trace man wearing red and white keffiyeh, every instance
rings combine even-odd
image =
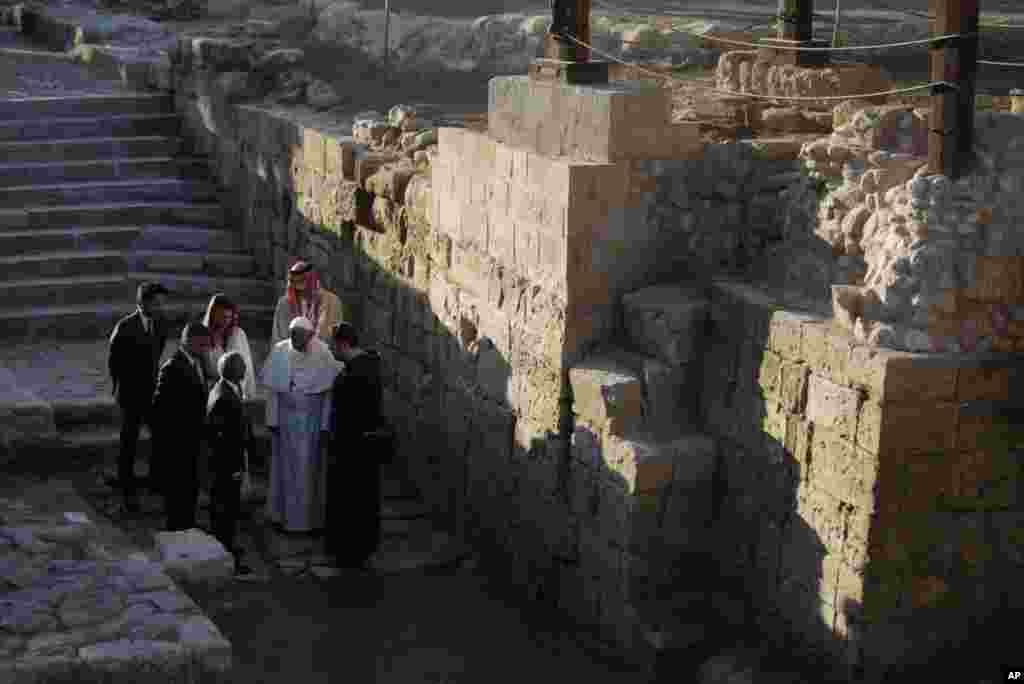
[[[298,260],[289,268],[287,292],[278,301],[275,311],[272,338],[272,344],[289,337],[288,326],[295,317],[305,317],[313,323],[316,329],[317,337],[324,341],[329,341],[334,326],[339,322],[348,318],[341,302],[336,295],[321,286],[319,276],[310,262]]]

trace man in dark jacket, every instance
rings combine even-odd
[[[206,433],[207,386],[202,358],[211,346],[210,332],[202,323],[191,322],[185,326],[178,350],[161,366],[153,399],[153,406],[154,458],[163,479],[162,484],[167,516],[167,529],[172,532],[196,527],[196,509],[199,487],[198,469],[200,448]]]
[[[123,492],[125,509],[130,513],[138,512],[137,486],[134,468],[140,429],[143,424],[150,424],[150,409],[159,363],[167,338],[163,315],[163,308],[168,291],[159,283],[143,283],[137,289],[137,309],[116,324],[109,341],[108,369],[113,385],[113,392],[121,412],[120,450],[118,461],[118,484]]]
[[[329,451],[327,506],[327,550],[341,567],[363,567],[379,546],[381,534],[380,521],[381,476],[380,465],[385,455],[386,435],[382,430],[381,401],[381,358],[376,352],[359,348],[356,330],[350,323],[342,322],[335,327],[333,336],[336,357],[345,363],[345,370],[337,376],[332,390],[331,433]]]
[[[240,486],[245,464],[245,451],[252,437],[252,427],[242,399],[241,385],[246,373],[246,361],[239,352],[233,351],[222,356],[218,363],[219,379],[211,391],[207,405],[207,419],[213,479],[211,495],[211,521],[214,535],[235,557],[236,573],[241,574],[248,570],[241,563],[241,550],[235,546],[235,538],[240,508]]]

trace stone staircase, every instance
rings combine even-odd
[[[211,294],[223,291],[239,301],[250,338],[267,338],[276,294],[273,284],[259,277],[254,258],[243,250],[239,234],[230,226],[207,160],[189,154],[180,136],[180,122],[169,95],[151,93],[0,99],[0,340],[105,338],[118,318],[133,309],[135,286],[146,279],[164,283],[172,293],[167,311],[176,324],[201,315]]]
[[[702,373],[702,346],[710,302],[699,289],[681,285],[658,285],[627,294],[621,299],[622,326],[614,338],[599,346],[570,370],[576,420],[573,451],[580,455],[597,445],[604,474],[625,487],[627,522],[608,542],[612,548],[628,549],[628,567],[621,592],[627,609],[613,629],[657,670],[668,668],[675,672],[695,668],[720,647],[720,634],[736,636],[735,628],[745,622],[746,609],[742,599],[718,588],[710,553],[717,443],[699,430],[699,395]]]

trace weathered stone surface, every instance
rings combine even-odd
[[[156,544],[165,573],[182,582],[219,584],[229,581],[234,572],[234,561],[232,556],[215,538],[197,529],[178,532],[164,532],[155,534]]]
[[[622,299],[627,336],[633,346],[669,364],[679,364],[692,360],[697,352],[697,346],[708,312],[709,302],[696,292],[686,288],[674,286],[656,286],[627,294]]]
[[[630,369],[613,360],[604,358],[592,358],[569,370],[569,377],[573,392],[573,409],[576,414],[601,429],[607,428],[613,435],[624,435],[640,426],[643,412],[643,391],[641,378]]]
[[[165,667],[171,667],[183,664],[186,660],[186,651],[181,645],[170,642],[122,639],[79,648],[78,655],[83,661],[95,666],[103,666],[115,669],[137,667],[137,661],[143,661]]]

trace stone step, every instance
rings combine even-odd
[[[49,463],[59,463],[66,467],[87,467],[105,464],[114,472],[119,450],[119,418],[112,423],[85,426],[59,433],[56,440],[47,441],[45,445],[31,444],[33,457],[45,458]],[[255,442],[250,451],[250,468],[261,471],[265,468],[266,456],[269,452],[269,432],[261,425],[254,427]],[[137,450],[136,473],[141,477],[147,477],[152,449],[152,437],[145,426],[140,432]]]
[[[144,225],[176,225],[184,227],[205,226],[222,229],[226,224],[226,210],[221,203],[152,202],[119,202],[33,207],[26,209],[0,210],[0,233],[6,230],[20,231],[43,228],[51,229],[65,227],[86,228],[108,226]]]
[[[622,296],[622,304],[625,335],[625,346],[632,350],[649,355],[669,365],[677,365],[696,361],[699,355],[699,341],[703,338],[710,305],[709,301],[698,289],[685,285],[670,284],[648,287]]]
[[[121,278],[121,283],[114,286],[134,286],[145,280],[158,280],[171,289],[172,295],[185,297],[211,295],[219,291],[245,292],[247,301],[259,301],[259,297],[275,298],[276,287],[265,280],[246,277],[253,269],[253,260],[248,255],[169,251],[97,251],[51,252],[0,258],[0,268],[3,274],[0,284],[9,296],[27,295],[24,288],[44,286],[54,291],[77,287],[79,278]],[[104,294],[104,300],[117,295],[114,290]]]
[[[443,532],[433,531],[428,540],[419,538],[386,538],[379,549],[370,560],[370,565],[375,572],[383,574],[395,574],[422,571],[433,568],[447,566],[471,555],[472,551],[464,542]]]
[[[234,232],[198,227],[156,226],[116,226],[95,228],[78,228],[0,232],[0,257],[18,256],[43,252],[144,249],[157,250],[231,253],[239,251],[239,237]]]
[[[698,399],[701,381],[700,370],[696,363],[671,365],[648,355],[634,352],[612,344],[605,344],[598,347],[586,361],[604,360],[604,366],[617,367],[620,373],[631,382],[640,381],[642,388],[642,418],[639,423],[642,428],[654,434],[661,439],[670,439],[696,430],[698,426]],[[585,377],[576,372],[577,382],[592,386],[594,382],[600,382],[600,378],[592,372]],[[593,387],[599,392],[605,391],[598,387]]]
[[[120,424],[120,411],[115,401],[111,396],[75,400],[71,399],[55,400],[50,402],[55,424],[58,432],[68,438],[79,438],[85,442],[101,443],[109,437],[108,430]],[[247,401],[247,409],[256,427],[264,426],[265,400],[261,397],[256,397]]]
[[[93,118],[107,116],[151,114],[174,114],[173,96],[163,93],[134,93],[132,94],[82,95],[18,98],[0,100],[0,120],[33,120],[64,117],[74,117]]]
[[[0,188],[40,185],[161,178],[191,180],[210,180],[212,176],[207,159],[189,157],[154,157],[150,158],[138,158],[11,164],[0,164]]]
[[[109,335],[115,323],[128,311],[134,309],[135,303],[122,292],[120,299],[78,306],[62,306],[28,307],[15,305],[8,308],[0,308],[0,339],[26,343],[49,339],[104,339]],[[179,297],[164,307],[165,311],[172,324],[171,334],[176,335],[185,321],[197,318],[204,312],[210,295],[189,300]],[[270,304],[241,303],[244,312],[246,331],[254,336],[270,337],[274,307],[272,299]],[[125,292],[133,293],[136,285],[126,281]]]
[[[50,185],[13,186],[0,188],[0,208],[47,206],[62,204],[81,204],[91,202],[187,201],[194,202],[205,202],[217,200],[220,196],[219,188],[208,182],[167,178],[149,178],[133,180],[75,183],[65,183]]]
[[[125,137],[35,140],[0,143],[0,157],[6,164],[81,161],[90,161],[102,159],[172,157],[184,152],[184,141],[178,137],[146,136],[138,137]]]
[[[25,119],[0,121],[0,142],[63,140],[85,138],[124,138],[157,136],[164,137],[177,137],[181,130],[181,118],[176,114],[159,114],[126,114],[102,117],[92,117]]]

